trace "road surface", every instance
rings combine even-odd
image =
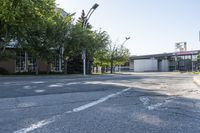
[[[88,76],[84,77],[80,76],[44,76],[0,77],[0,133],[85,133],[170,133],[200,133],[200,89],[192,80],[192,75],[188,74],[170,73],[131,73],[129,74],[97,76]]]

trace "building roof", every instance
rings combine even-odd
[[[16,48],[18,41],[13,39],[11,39],[11,41],[4,47],[9,48]],[[4,40],[0,38],[0,43],[3,42],[4,42]]]
[[[55,7],[55,10],[60,12],[62,17],[68,16],[71,15],[64,10],[64,9],[57,7]]]
[[[157,54],[145,55],[135,56],[135,55],[130,57],[130,59],[145,59],[154,58],[165,57],[179,55],[177,56],[186,55],[195,55],[199,53],[200,53],[200,50],[195,50],[191,51],[187,51],[177,52],[165,53]]]

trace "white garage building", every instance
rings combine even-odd
[[[157,61],[156,59],[139,59],[141,60],[136,60],[135,59],[134,64],[133,68],[134,66],[134,71],[138,72],[143,71],[157,71],[157,64],[158,66]]]
[[[200,52],[200,51],[196,50],[197,51],[188,51],[172,53],[167,53],[150,55],[136,56],[132,56],[131,55],[129,65],[130,63],[130,69],[131,71],[140,72],[160,72],[177,71],[175,70],[184,71],[191,71],[197,69],[198,64],[197,60],[197,56]]]

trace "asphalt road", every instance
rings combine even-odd
[[[0,133],[86,133],[200,133],[200,89],[192,80],[192,75],[188,74],[170,73],[131,73],[129,74],[98,76],[88,76],[84,77],[80,76],[44,76],[0,77]]]

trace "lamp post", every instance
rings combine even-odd
[[[121,44],[123,45],[131,38],[129,37],[125,37],[125,41]]]
[[[84,20],[83,24],[83,28],[87,28],[88,24],[88,22],[90,18],[93,13],[98,7],[99,5],[96,3],[95,3],[88,12]]]
[[[199,32],[199,43],[200,41],[200,30]]]
[[[83,25],[82,26],[83,28],[87,28],[88,24],[88,22],[90,18],[93,13],[97,8],[99,5],[96,3],[95,3],[88,12],[85,18],[84,19]],[[83,67],[83,74],[85,77],[86,73],[86,48],[83,48],[82,51]]]

